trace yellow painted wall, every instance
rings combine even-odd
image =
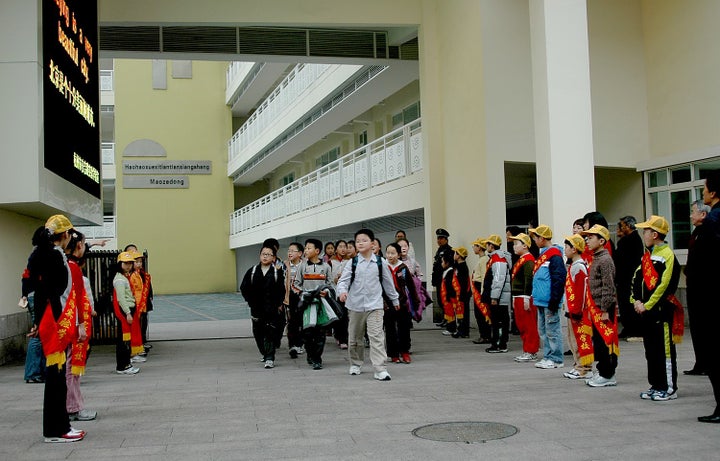
[[[650,148],[651,158],[708,147],[720,145],[720,131],[717,124],[720,119],[720,86],[717,81],[720,74],[720,55],[717,51],[717,45],[720,41],[720,28],[717,23],[720,18],[720,2],[713,0],[680,1],[676,0],[642,0],[643,27],[647,63]]]
[[[231,112],[224,102],[226,64],[219,62],[192,62],[192,79],[171,79],[172,65],[168,63],[167,90],[152,90],[152,64],[150,60],[117,60],[115,64],[115,118],[117,179],[116,202],[118,221],[118,240],[122,246],[131,241],[150,253],[150,267],[156,293],[179,293],[235,291],[235,266],[233,252],[228,248],[229,216],[233,209],[233,192],[231,180],[227,176],[227,140],[231,135]],[[145,137],[161,144],[167,152],[167,160],[212,160],[212,175],[189,175],[189,189],[124,189],[121,165],[123,151],[130,142]]]
[[[44,221],[38,220],[9,211],[0,209],[0,253],[3,261],[0,280],[0,315],[22,312],[18,305],[18,301],[21,295],[21,277],[32,249],[31,239],[34,232],[37,227],[44,224]]]

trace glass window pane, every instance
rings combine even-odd
[[[664,170],[653,171],[648,173],[648,183],[649,187],[655,187],[664,186],[668,185],[667,176],[667,170],[663,169]]]
[[[671,183],[674,184],[683,183],[691,181],[691,170],[689,165],[684,167],[676,168],[670,170],[671,179]]]
[[[690,196],[690,190],[671,192],[671,203],[672,210],[671,221],[672,247],[675,249],[687,249],[691,231],[691,224],[689,218],[689,210],[691,201]]]
[[[668,192],[656,192],[650,194],[650,198],[651,214],[662,216],[669,216],[670,209],[669,194]]]
[[[708,171],[720,169],[720,158],[709,162],[699,163],[695,165],[695,180],[706,179]]]

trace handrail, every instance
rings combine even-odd
[[[230,236],[239,234],[246,230],[308,210],[316,207],[417,173],[423,169],[421,130],[421,119],[417,119],[401,127],[292,182],[233,212],[230,217]]]

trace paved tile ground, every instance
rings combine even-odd
[[[98,420],[73,424],[89,432],[85,441],[71,444],[43,444],[41,434],[42,385],[24,384],[21,364],[0,367],[0,384],[3,390],[0,424],[0,460],[53,460],[57,459],[120,460],[256,460],[265,459],[362,460],[506,459],[531,460],[635,460],[720,459],[720,426],[697,423],[695,417],[711,412],[713,404],[708,378],[680,376],[680,399],[664,403],[639,400],[638,393],[647,388],[642,343],[622,343],[617,388],[594,389],[562,377],[562,370],[541,370],[511,361],[520,348],[518,338],[513,336],[508,354],[485,354],[482,346],[442,336],[436,328],[413,331],[413,364],[389,365],[392,382],[376,382],[367,365],[361,376],[349,376],[346,354],[329,341],[322,371],[311,371],[303,358],[290,360],[284,343],[273,370],[263,370],[252,338],[155,341],[149,359],[137,376],[122,376],[114,374],[114,347],[95,347],[82,386],[87,408],[99,411]],[[473,444],[437,442],[414,437],[410,431],[422,425],[451,421],[492,421],[515,425],[520,432],[506,439]],[[679,346],[679,368],[688,369],[693,358],[689,342]],[[165,324],[171,337],[173,324]]]

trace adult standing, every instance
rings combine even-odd
[[[703,274],[707,273],[708,268],[700,266],[703,260],[702,253],[709,250],[705,246],[707,239],[698,238],[701,231],[700,227],[712,208],[701,199],[694,202],[691,206],[690,221],[695,227],[689,240],[687,261],[684,271],[686,277],[688,317],[691,336],[695,357],[695,364],[692,369],[683,371],[684,375],[707,375],[711,351],[702,346],[703,337],[712,336],[706,317],[707,305],[703,298],[702,285],[697,285],[696,280],[702,280]]]
[[[436,306],[442,306],[437,301],[437,297],[441,286],[443,277],[442,258],[444,253],[447,252],[452,251],[452,247],[449,244],[448,239],[450,235],[448,231],[442,228],[439,228],[435,231],[438,248],[434,256],[431,279],[431,285],[435,288],[433,297],[434,305]],[[448,323],[443,319],[437,326],[445,327]],[[442,317],[442,307],[439,311],[436,309],[435,313]]]
[[[720,267],[717,263],[720,257],[720,170],[715,170],[708,173],[703,191],[703,202],[712,209],[702,223],[695,245],[698,258],[692,264],[698,264],[698,271],[693,271],[693,278],[692,285],[688,287],[688,291],[695,291],[692,296],[700,296],[707,305],[704,313],[707,324],[715,327],[720,324],[720,308],[717,304],[716,290],[715,285],[720,279]],[[720,423],[720,360],[710,360],[708,371],[716,402],[715,411],[710,415],[697,417],[700,422],[713,423]],[[701,347],[709,352],[716,349],[715,339],[714,335],[703,335]],[[701,246],[702,252],[697,249],[699,243]]]
[[[641,316],[636,313],[633,305],[630,300],[632,280],[635,270],[639,267],[644,251],[643,241],[636,228],[637,219],[632,216],[625,216],[619,219],[617,227],[617,234],[619,238],[616,249],[613,255],[616,271],[616,284],[620,317],[623,329],[619,334],[619,338],[626,338],[630,341],[634,338],[642,338]]]

